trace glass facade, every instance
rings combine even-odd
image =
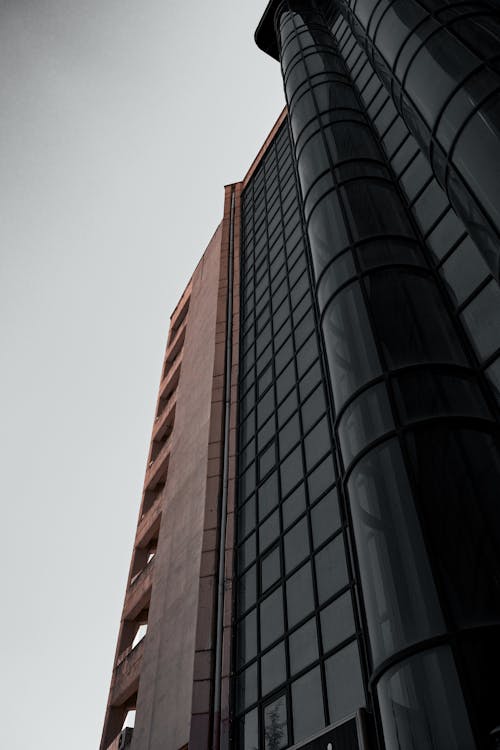
[[[287,122],[275,138],[243,193],[242,220],[242,255],[238,521],[237,528],[236,657],[236,718],[239,749],[244,750],[285,748],[304,739],[366,704],[358,637],[360,629],[354,603],[354,576],[348,553],[347,525],[339,495],[328,386],[324,372],[309,260]],[[350,690],[341,689],[348,681]]]
[[[328,423],[317,400],[304,404],[293,428],[302,446],[289,445],[283,462],[277,421],[275,458],[281,461],[278,508],[267,510],[280,534],[281,568],[278,554],[267,563],[276,589],[285,576],[283,591],[273,599],[261,589],[261,641],[253,651],[261,672],[271,663],[283,681],[280,748],[309,738],[323,726],[346,718],[348,707],[365,705],[373,720],[369,746],[386,750],[468,750],[491,747],[491,731],[500,724],[495,673],[500,657],[500,510],[496,499],[500,482],[500,291],[498,283],[498,237],[493,244],[490,166],[481,172],[482,144],[463,149],[465,135],[477,120],[499,123],[494,112],[498,25],[487,4],[460,4],[456,9],[439,0],[339,2],[270,3],[267,24],[258,28],[258,44],[280,60],[288,109],[292,156],[296,166],[299,190],[296,207],[307,243],[304,254],[317,313],[314,337],[324,365],[323,380]],[[336,473],[337,507],[296,497],[295,488],[308,471],[306,431],[323,423],[321,445],[329,441]],[[266,191],[266,166],[245,197],[243,219]],[[254,697],[261,742],[268,741],[264,693]],[[275,630],[265,644],[270,659],[263,661],[262,622],[270,612]],[[458,106],[466,95],[476,104],[466,112]],[[363,653],[363,669],[351,668],[352,661]],[[346,588],[349,584],[356,591],[356,610]],[[361,649],[345,640],[355,631]],[[285,526],[291,508],[295,525]],[[344,534],[333,532],[344,520]],[[282,651],[278,632],[286,635]],[[251,299],[244,311],[251,316]]]

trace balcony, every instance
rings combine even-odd
[[[180,368],[182,361],[182,349],[170,366],[168,372],[163,379],[160,385],[160,390],[159,392],[160,398],[168,398],[173,393],[177,386],[180,373]]]
[[[172,338],[169,342],[166,350],[165,359],[165,367],[168,368],[175,360],[182,348],[185,340],[186,328],[185,321],[183,321],[173,334]]]
[[[147,609],[150,601],[153,578],[154,558],[131,580],[126,596],[123,613],[123,619],[128,620],[134,620],[143,609]]]
[[[115,670],[115,675],[111,701],[112,705],[117,706],[122,706],[137,692],[144,653],[144,649],[145,637],[131,650],[130,650],[118,664]]]
[[[164,433],[173,426],[175,417],[176,401],[173,392],[167,401],[163,406],[154,423],[153,430],[153,440],[157,440],[161,439]]]
[[[146,490],[152,490],[160,483],[165,481],[167,475],[172,441],[171,435],[167,440],[154,460],[151,461],[146,472],[145,485],[144,484]]]
[[[147,548],[151,540],[158,537],[161,519],[162,510],[162,506],[160,498],[161,490],[156,496],[151,507],[143,514],[138,524],[134,547],[143,549]]]

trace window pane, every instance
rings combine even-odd
[[[254,564],[240,579],[239,584],[239,609],[240,613],[245,611],[256,602],[256,569]]]
[[[261,671],[262,693],[264,695],[268,693],[286,680],[286,672],[285,649],[283,641],[261,658]]]
[[[257,664],[253,664],[238,676],[237,682],[238,687],[237,691],[237,710],[240,711],[257,701]]]
[[[341,534],[315,556],[315,560],[319,603],[323,602],[348,583],[348,576],[343,538]]]
[[[265,750],[280,750],[288,745],[287,711],[285,694],[284,694],[264,708],[264,728]]]
[[[299,480],[303,478],[304,474],[302,463],[302,459],[301,446],[299,445],[281,464],[280,470],[281,474],[281,484],[283,494],[287,494]]]
[[[263,592],[269,588],[281,575],[279,549],[277,548],[262,559],[261,568],[261,591]]]
[[[272,543],[276,540],[280,533],[279,524],[279,514],[276,510],[266,521],[264,521],[259,530],[259,544],[261,553]]]
[[[471,335],[472,342],[480,357],[484,359],[500,347],[500,324],[499,320],[500,300],[500,289],[496,281],[492,280],[469,304],[462,313],[464,321]]]
[[[259,742],[258,735],[258,712],[256,708],[254,710],[245,715],[240,721],[239,738],[239,743],[242,750],[255,750],[258,746]]]
[[[398,649],[441,631],[444,626],[429,564],[411,491],[399,446],[394,439],[374,449],[356,465],[348,483],[348,489],[369,629],[373,657],[375,665]]]
[[[326,309],[323,325],[324,336],[330,372],[336,376],[331,378],[335,405],[338,410],[351,393],[380,373],[380,365],[359,284],[355,283],[346,288],[335,297]]]
[[[309,541],[308,534],[307,519],[303,518],[284,536],[285,569],[287,573],[297,566],[303,560],[309,555]]]
[[[260,606],[260,620],[261,642],[261,648],[264,649],[280,636],[283,632],[283,613],[282,590],[280,587],[263,601]]]
[[[238,666],[242,666],[257,655],[257,633],[256,610],[254,609],[241,622],[238,626],[237,644],[238,660]]]
[[[310,562],[308,562],[286,582],[286,594],[288,618],[288,625],[291,627],[304,618],[314,609],[314,604],[312,578]]]
[[[284,528],[286,528],[292,524],[306,509],[305,488],[303,483],[292,492],[292,494],[282,503],[282,511]]]
[[[325,662],[325,666],[330,720],[336,722],[352,713],[360,707],[365,705],[365,700],[359,656],[358,645],[356,641],[336,653]]]
[[[321,682],[319,666],[317,667],[292,684],[292,697],[293,717],[294,739],[297,742],[314,734],[324,727],[325,723]]]
[[[305,438],[304,443],[306,461],[307,469],[310,470],[318,461],[322,457],[328,452],[331,452],[331,439],[327,419],[325,416],[311,431]]]
[[[351,594],[348,590],[321,612],[321,626],[324,652],[326,652],[340,644],[340,643],[354,634],[355,630],[355,624]]]
[[[476,747],[467,718],[467,712],[450,649],[443,647],[411,658],[384,674],[378,686],[378,692],[383,719],[385,744],[389,747],[442,748],[462,748],[470,750]]]
[[[263,518],[278,504],[279,500],[277,475],[276,472],[266,479],[266,480],[260,487],[258,491],[259,509],[259,517]]]
[[[292,634],[289,639],[290,662],[291,672],[293,675],[318,659],[318,648],[316,619],[312,618],[303,626]]]
[[[318,547],[332,535],[340,527],[340,515],[338,503],[337,491],[335,487],[316,505],[311,509],[311,521],[314,547]]]
[[[339,428],[339,435],[344,462],[347,467],[356,455],[371,442],[390,430],[394,427],[391,410],[385,384],[378,384],[365,391],[347,408],[340,421]]]
[[[329,487],[335,482],[336,478],[332,457],[327,457],[308,477],[308,485],[310,501],[313,502]]]
[[[484,261],[476,246],[468,236],[455,250],[442,267],[442,272],[457,304],[461,304],[474,290],[489,273],[489,270]]]

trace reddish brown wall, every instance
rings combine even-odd
[[[194,274],[177,399],[176,414],[155,567],[147,636],[138,694],[136,721],[131,750],[176,750],[188,742],[190,732],[194,661],[200,589],[199,577],[204,537],[205,507],[212,399],[220,259],[221,227],[218,228]],[[210,589],[202,593],[203,599],[210,600],[212,593]]]

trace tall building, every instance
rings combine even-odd
[[[172,316],[101,746],[151,750],[278,750],[290,747],[331,750],[481,750],[500,746],[500,671],[500,15],[496,2],[449,2],[445,0],[355,0],[278,2],[270,1],[256,33],[257,46],[281,63],[287,105],[243,181],[225,188],[224,215]],[[136,710],[135,729],[121,732],[128,711]]]

